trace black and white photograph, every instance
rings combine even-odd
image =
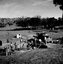
[[[61,0],[0,0],[0,64],[63,64],[63,1]]]

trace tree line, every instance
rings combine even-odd
[[[51,29],[55,27],[55,26],[59,26],[63,25],[62,17],[61,19],[60,17],[57,19],[53,17],[47,18],[42,18],[38,16],[36,17],[29,17],[23,18],[25,17],[15,18],[0,18],[0,27],[6,27],[8,24],[10,26],[15,24],[17,26],[24,27],[28,27],[26,28],[31,27],[40,27],[40,26],[47,29]]]

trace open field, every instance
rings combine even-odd
[[[19,51],[16,52],[15,50],[15,53],[10,56],[0,56],[0,64],[63,64],[63,48],[62,47],[63,45],[56,44],[58,45],[54,44],[48,44],[46,45],[51,46],[51,48],[43,49],[37,49],[22,53]],[[55,38],[59,38],[63,36],[63,31],[58,31],[57,33],[53,32],[49,32],[48,30],[38,30],[34,31],[33,29],[33,31],[29,30],[25,30],[21,31],[0,31],[0,40],[4,41],[2,42],[5,43],[7,38],[11,38],[18,33],[19,33],[25,37],[26,38],[30,38],[32,34],[33,35],[34,35],[38,32],[40,32],[44,31],[49,34],[49,36],[53,38],[54,39]],[[9,36],[8,34],[9,32]],[[16,41],[17,41],[17,40],[16,39]]]
[[[21,53],[19,52],[14,54],[10,56],[7,56],[5,57],[6,56],[0,57],[0,64],[63,64],[63,50],[61,49],[39,49],[35,50],[32,50],[27,52]]]
[[[8,38],[11,38],[15,35],[20,33],[22,35],[26,38],[30,38],[31,36],[36,34],[38,32],[39,33],[44,32],[48,34],[50,34],[48,35],[54,39],[56,38],[60,38],[63,37],[63,31],[60,31],[60,29],[57,33],[53,32],[49,32],[49,30],[22,30],[20,31],[0,31],[0,40],[4,40]],[[8,35],[8,33],[9,33],[9,34]]]

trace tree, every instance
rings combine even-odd
[[[29,22],[30,26],[37,27],[35,26],[39,26],[41,19],[38,17],[32,17]]]
[[[49,18],[47,18],[47,26],[48,24],[47,28],[52,29],[50,30],[54,29],[54,28],[57,24],[57,20],[53,17]]]
[[[55,4],[55,6],[59,5],[59,6],[63,13],[63,10],[63,1],[61,0],[53,0],[53,4]],[[62,20],[63,18],[63,14],[62,12]]]

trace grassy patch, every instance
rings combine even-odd
[[[33,50],[25,53],[22,53],[20,54],[18,53],[18,55],[15,54],[7,57],[0,57],[0,61],[2,64],[6,64],[6,63],[8,64],[9,63],[9,64],[53,64],[54,62],[55,64],[60,64],[60,63],[63,63],[63,50],[62,49],[37,49],[37,50]],[[3,62],[3,61],[5,61]],[[4,62],[6,62],[4,63]]]

